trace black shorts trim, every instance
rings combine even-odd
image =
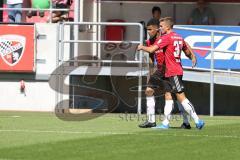
[[[171,89],[171,92],[174,93],[179,93],[184,92],[184,87],[182,79],[182,76],[180,75],[176,76],[174,76],[166,78],[166,79],[168,83],[168,87],[172,88]]]

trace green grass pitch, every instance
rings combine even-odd
[[[182,159],[187,160],[240,160],[240,117],[225,117],[219,116],[215,117],[201,116],[207,124],[203,130],[197,130],[192,122],[192,130],[185,130],[177,128],[181,125],[181,120],[175,120],[171,121],[172,128],[168,130],[140,129],[136,126],[142,122],[135,118],[126,118],[121,114],[107,114],[98,118],[86,121],[63,121],[59,119],[52,113],[13,112],[0,112],[0,160],[67,160],[76,160],[80,159],[85,160],[103,160],[107,159],[116,160],[139,160],[154,159],[159,160],[163,159],[168,160]]]

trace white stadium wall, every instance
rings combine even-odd
[[[7,73],[0,75],[2,77],[0,80],[0,110],[8,110],[31,111],[54,111],[55,103],[55,90],[51,89],[48,83],[48,79],[50,75],[56,68],[57,39],[57,34],[58,24],[52,24],[36,23],[36,32],[41,36],[36,42],[36,74],[13,73],[9,74]],[[20,92],[20,80],[25,78],[26,95]],[[65,45],[64,49],[65,51],[64,55],[64,59],[69,59],[69,45]],[[70,31],[69,27],[65,27],[65,40],[69,39],[70,35]]]
[[[36,69],[37,67],[36,74],[39,75],[41,74],[46,75],[51,74],[55,68],[56,67],[56,63],[57,41],[56,42],[57,34],[57,25],[55,24],[50,24],[38,23],[40,24],[36,24],[36,29],[38,33],[38,34],[46,36],[46,38],[40,39],[37,40],[37,48],[36,53],[37,58],[36,61]]]
[[[53,111],[55,106],[55,92],[49,87],[48,82],[37,82],[39,81],[34,82],[30,81],[26,81],[25,84],[26,87],[25,92],[26,94],[20,92],[20,82],[18,81],[0,81],[1,95],[2,95],[0,99],[0,110],[8,110],[29,111]]]
[[[94,5],[93,1],[86,0],[84,1],[83,14],[83,21],[88,22],[92,22],[93,20],[93,5]],[[79,48],[78,55],[92,55],[93,51],[93,44],[91,43],[79,43]],[[92,40],[93,34],[94,33],[88,32],[85,30],[84,31],[80,31],[79,35],[79,39],[84,40]],[[85,27],[84,29],[86,29]]]

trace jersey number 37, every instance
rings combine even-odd
[[[174,56],[177,63],[180,63],[180,55],[181,57],[180,53],[181,55],[182,41],[174,41],[174,48],[175,46]]]

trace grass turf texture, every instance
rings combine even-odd
[[[240,117],[216,117],[212,118],[205,116],[200,116],[205,120],[206,124],[205,128],[200,131],[196,129],[192,122],[192,130],[185,130],[177,128],[181,125],[181,120],[171,122],[171,129],[167,130],[141,129],[136,126],[143,122],[133,118],[127,121],[123,115],[115,114],[108,114],[98,118],[87,121],[77,121],[73,122],[60,120],[51,113],[12,112],[0,112],[0,160],[42,160],[51,159],[62,160],[69,159],[73,160],[82,159],[86,160],[91,159],[110,159],[114,160],[131,159],[137,160],[156,159],[165,159],[169,160],[178,159],[207,159],[226,160],[224,159],[238,160],[240,156]]]

